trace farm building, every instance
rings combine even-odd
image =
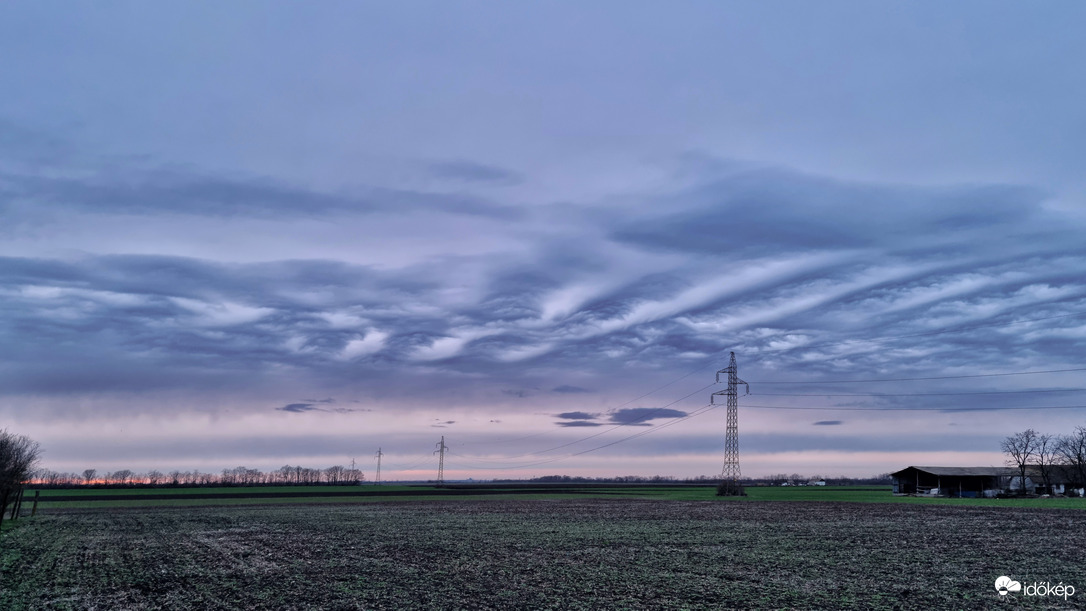
[[[1026,493],[1083,496],[1083,489],[1075,486],[1076,476],[1075,469],[1066,466],[1056,465],[1048,467],[1047,471],[1049,486],[1045,487],[1045,478],[1039,467],[1030,465],[1026,467],[1025,489]],[[1010,491],[1015,492],[1022,488],[1020,475],[1016,469],[1010,481],[1009,486]]]
[[[1017,492],[1023,488],[1019,469],[1012,467],[925,467],[911,466],[891,474],[894,494],[929,494],[956,497],[994,496],[1000,492]],[[1073,487],[1072,470],[1057,466],[1049,467],[1048,473],[1051,489],[1046,489],[1042,484],[1044,480],[1039,467],[1031,465],[1026,467],[1025,490],[1026,494],[1060,494],[1083,495],[1083,490]]]
[[[1005,467],[929,467],[911,466],[891,474],[893,481],[893,493],[898,494],[933,494],[962,497],[994,496],[995,493],[1009,488],[1011,479],[1017,474],[1017,469]]]

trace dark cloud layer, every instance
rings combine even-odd
[[[87,214],[119,214],[149,216],[178,215],[223,218],[242,218],[292,219],[309,217],[326,218],[333,215],[364,215],[419,212],[472,215],[514,220],[522,216],[515,208],[497,205],[475,197],[451,193],[443,194],[373,187],[358,188],[349,193],[330,193],[289,185],[266,179],[219,176],[176,171],[158,171],[128,172],[124,175],[92,178],[46,176],[30,173],[0,172],[0,192],[5,196],[0,203],[0,211],[17,212],[20,206],[33,207],[35,212],[50,209]],[[472,166],[460,167],[460,175],[468,175]]]
[[[609,420],[613,423],[619,424],[636,425],[647,424],[652,420],[666,418],[680,418],[688,416],[687,412],[672,409],[660,408],[627,408],[617,410],[609,414]]]
[[[978,230],[991,231],[993,227],[1017,228],[1035,216],[1045,195],[1039,190],[1013,186],[986,186],[950,189],[912,188],[848,183],[777,170],[745,172],[674,195],[667,206],[620,226],[613,235],[621,241],[670,250],[753,255],[814,250],[865,248],[915,248],[920,234],[928,244],[937,244],[948,235],[962,237]]]
[[[878,8],[766,3],[686,3],[679,9],[640,3],[572,10],[556,3],[506,3],[433,11],[373,3],[307,4],[303,20],[291,3],[263,4],[259,16],[244,4],[53,5],[27,2],[0,8],[0,348],[0,416],[69,442],[86,456],[121,453],[122,441],[146,454],[248,456],[356,451],[379,435],[423,435],[422,456],[432,460],[433,424],[455,444],[501,429],[519,441],[471,449],[484,459],[555,447],[592,456],[718,456],[724,417],[709,398],[732,350],[753,395],[740,397],[744,452],[997,451],[999,436],[1022,424],[1058,434],[1081,415],[1080,373],[948,378],[1077,368],[1086,353],[1086,258],[1082,130],[1082,8],[1063,6],[1058,20],[1023,5],[992,12],[954,4]],[[138,424],[161,444],[122,438]],[[359,425],[328,444],[323,428]],[[75,420],[103,430],[83,443]],[[1049,405],[1063,410],[994,410]]]
[[[748,381],[788,376],[801,380],[1046,368],[1079,362],[1083,349],[1086,253],[1078,220],[1041,207],[1044,197],[1037,189],[995,185],[941,189],[848,183],[778,170],[756,170],[703,178],[701,186],[654,194],[622,211],[588,205],[503,211],[509,227],[534,236],[521,250],[476,257],[432,257],[401,266],[291,259],[246,263],[178,256],[100,253],[0,257],[2,393],[55,395],[85,392],[244,392],[254,388],[281,389],[293,384],[369,397],[421,397],[465,402],[505,395],[531,402],[589,393],[630,396],[623,386],[669,383],[701,367],[711,376],[731,349],[740,354]],[[291,217],[312,208],[348,223],[358,209],[411,215],[423,208],[402,205],[401,194],[376,194],[370,205],[261,181],[224,183],[151,177],[134,183],[97,177],[94,185],[56,180],[35,192],[16,178],[14,202],[68,207],[90,224],[101,211],[142,216],[163,212],[219,218],[245,232],[248,215]],[[614,411],[607,422],[627,425],[686,415],[678,410],[650,413],[639,408]],[[485,212],[436,196],[415,201],[462,219]],[[311,400],[276,409],[314,412],[321,405]],[[595,421],[560,417],[563,426],[590,426]],[[458,278],[467,268],[484,270],[472,282]],[[25,211],[18,204],[6,213],[16,222]],[[870,399],[863,405],[892,407],[893,401]],[[555,382],[562,379],[585,380],[586,386]],[[1030,354],[1028,362],[1007,355]]]
[[[321,400],[311,400],[306,402],[292,403],[274,409],[278,411],[283,411],[291,413],[297,413],[320,412],[345,414],[371,410],[341,407],[330,407],[336,401],[330,398]]]
[[[573,420],[591,420],[596,418],[600,415],[578,411],[573,412],[566,412],[555,415],[557,418]]]
[[[282,411],[285,411],[295,413],[302,413],[310,411],[321,411],[321,408],[317,407],[312,404],[306,403],[292,403],[275,409]]]
[[[591,390],[576,386],[570,385],[561,385],[552,389],[552,392],[564,394],[569,394],[588,393],[592,392]]]

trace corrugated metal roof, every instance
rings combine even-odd
[[[984,476],[989,477],[1014,475],[1017,473],[1017,469],[1009,467],[957,467],[935,466],[910,466],[891,475],[899,475],[911,469],[938,476]]]

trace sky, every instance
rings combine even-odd
[[[41,442],[44,467],[59,471],[171,470],[357,465],[373,480],[379,448],[384,480],[436,477],[435,445],[444,437],[446,479],[526,478],[544,475],[688,477],[721,473],[726,416],[715,375],[735,352],[738,366],[740,451],[742,475],[870,476],[914,465],[1000,466],[1000,440],[1028,428],[1059,436],[1086,424],[1086,51],[1083,3],[603,2],[42,3],[23,1],[0,6],[0,427]]]

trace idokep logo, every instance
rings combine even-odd
[[[1021,592],[1027,596],[1053,596],[1062,597],[1065,601],[1075,593],[1075,588],[1069,584],[1066,585],[1061,582],[1053,586],[1050,582],[1035,582],[1024,587],[1020,582],[1013,580],[1007,576],[1001,576],[995,580],[995,589],[1001,597],[1013,592]]]
[[[1020,591],[1022,587],[1020,582],[1012,580],[1010,577],[1005,576],[1001,576],[995,580],[995,587],[997,591],[1001,596],[1005,596],[1010,592],[1016,592]]]

